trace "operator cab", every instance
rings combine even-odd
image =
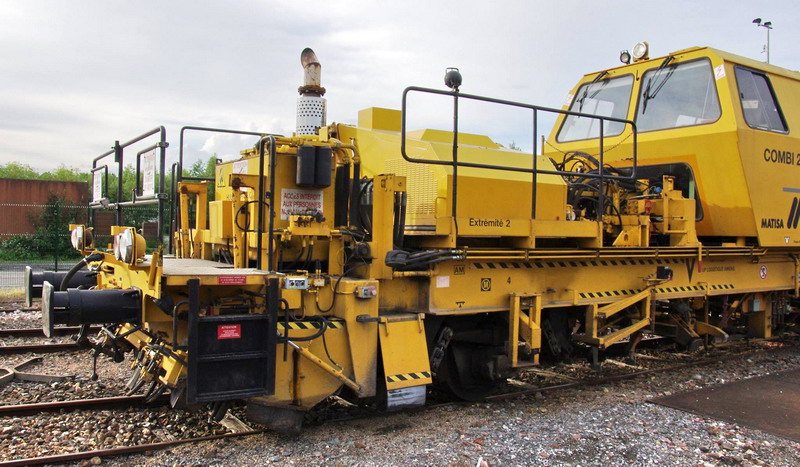
[[[800,235],[775,220],[787,217],[794,195],[800,187],[794,185],[800,174],[800,161],[792,151],[798,144],[797,138],[791,134],[791,115],[782,111],[782,105],[796,105],[800,73],[708,48],[690,48],[650,60],[644,44],[645,53],[622,66],[586,75],[570,93],[565,110],[587,115],[563,115],[558,119],[546,144],[545,152],[557,162],[568,151],[597,152],[598,140],[603,149],[604,163],[623,171],[632,166],[635,144],[637,160],[636,178],[657,186],[664,175],[672,176],[684,197],[696,200],[697,232],[705,244],[759,244],[763,246],[786,246],[800,244]],[[632,120],[637,132],[629,125],[589,118],[590,115]]]

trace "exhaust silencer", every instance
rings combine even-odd
[[[137,324],[141,322],[142,304],[142,295],[140,290],[135,288],[127,289],[81,289],[73,288],[66,291],[57,291],[50,282],[44,281],[42,288],[42,324],[44,334],[48,337],[52,337],[55,324],[78,325],[88,324],[129,323]]]
[[[326,91],[321,85],[321,65],[312,49],[306,47],[301,54],[301,64],[304,70],[304,84],[298,90],[301,96],[297,99],[296,135],[316,135],[321,127],[326,126],[326,101],[323,97]]]

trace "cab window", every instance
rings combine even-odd
[[[763,130],[781,132],[787,132],[787,126],[768,77],[763,73],[736,66],[735,73],[744,119],[750,127]]]
[[[628,111],[633,81],[633,75],[626,75],[620,77],[601,79],[584,84],[579,88],[570,105],[570,111],[606,117],[625,119]],[[567,115],[557,136],[557,142],[563,142],[599,138],[601,121],[595,118]],[[625,127],[624,123],[608,121],[603,121],[603,136],[616,136],[621,134]]]
[[[712,123],[719,119],[721,112],[714,76],[710,62],[706,59],[669,65],[670,56],[660,66],[644,73],[641,81],[640,94],[635,121],[639,132],[661,130]]]

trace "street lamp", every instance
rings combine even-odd
[[[765,49],[767,56],[766,62],[768,63],[770,62],[769,47],[770,43],[769,36],[769,30],[773,29],[771,21],[767,21],[763,22],[761,18],[757,18],[752,21],[759,27],[763,27],[767,29],[767,41]]]

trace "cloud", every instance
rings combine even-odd
[[[473,0],[378,2],[349,0],[340,2],[250,1],[225,2],[88,0],[79,3],[36,0],[7,0],[0,4],[0,163],[22,161],[44,170],[64,165],[88,169],[94,156],[107,150],[115,140],[126,140],[161,123],[167,127],[171,160],[177,160],[180,130],[183,124],[290,134],[294,126],[295,102],[302,75],[298,56],[304,47],[314,48],[323,66],[323,84],[328,90],[328,121],[355,123],[360,109],[372,106],[399,108],[402,89],[412,84],[442,89],[445,66],[460,67],[465,81],[461,91],[560,108],[568,91],[583,74],[616,65],[618,53],[640,40],[649,40],[655,56],[695,45],[709,45],[760,60],[765,31],[749,23],[756,15],[774,22],[771,56],[774,63],[796,69],[800,56],[793,46],[800,33],[793,26],[799,11],[793,2],[782,0],[748,8],[731,8],[727,1],[651,3],[629,0],[614,2],[507,1],[500,4]],[[498,109],[465,110],[464,125],[471,131],[487,132],[503,144],[531,139],[525,116],[503,114]],[[204,160],[215,153],[237,158],[239,150],[254,143],[240,137],[193,135],[186,140],[187,161]],[[449,127],[448,103],[424,103],[418,107],[418,125]]]

